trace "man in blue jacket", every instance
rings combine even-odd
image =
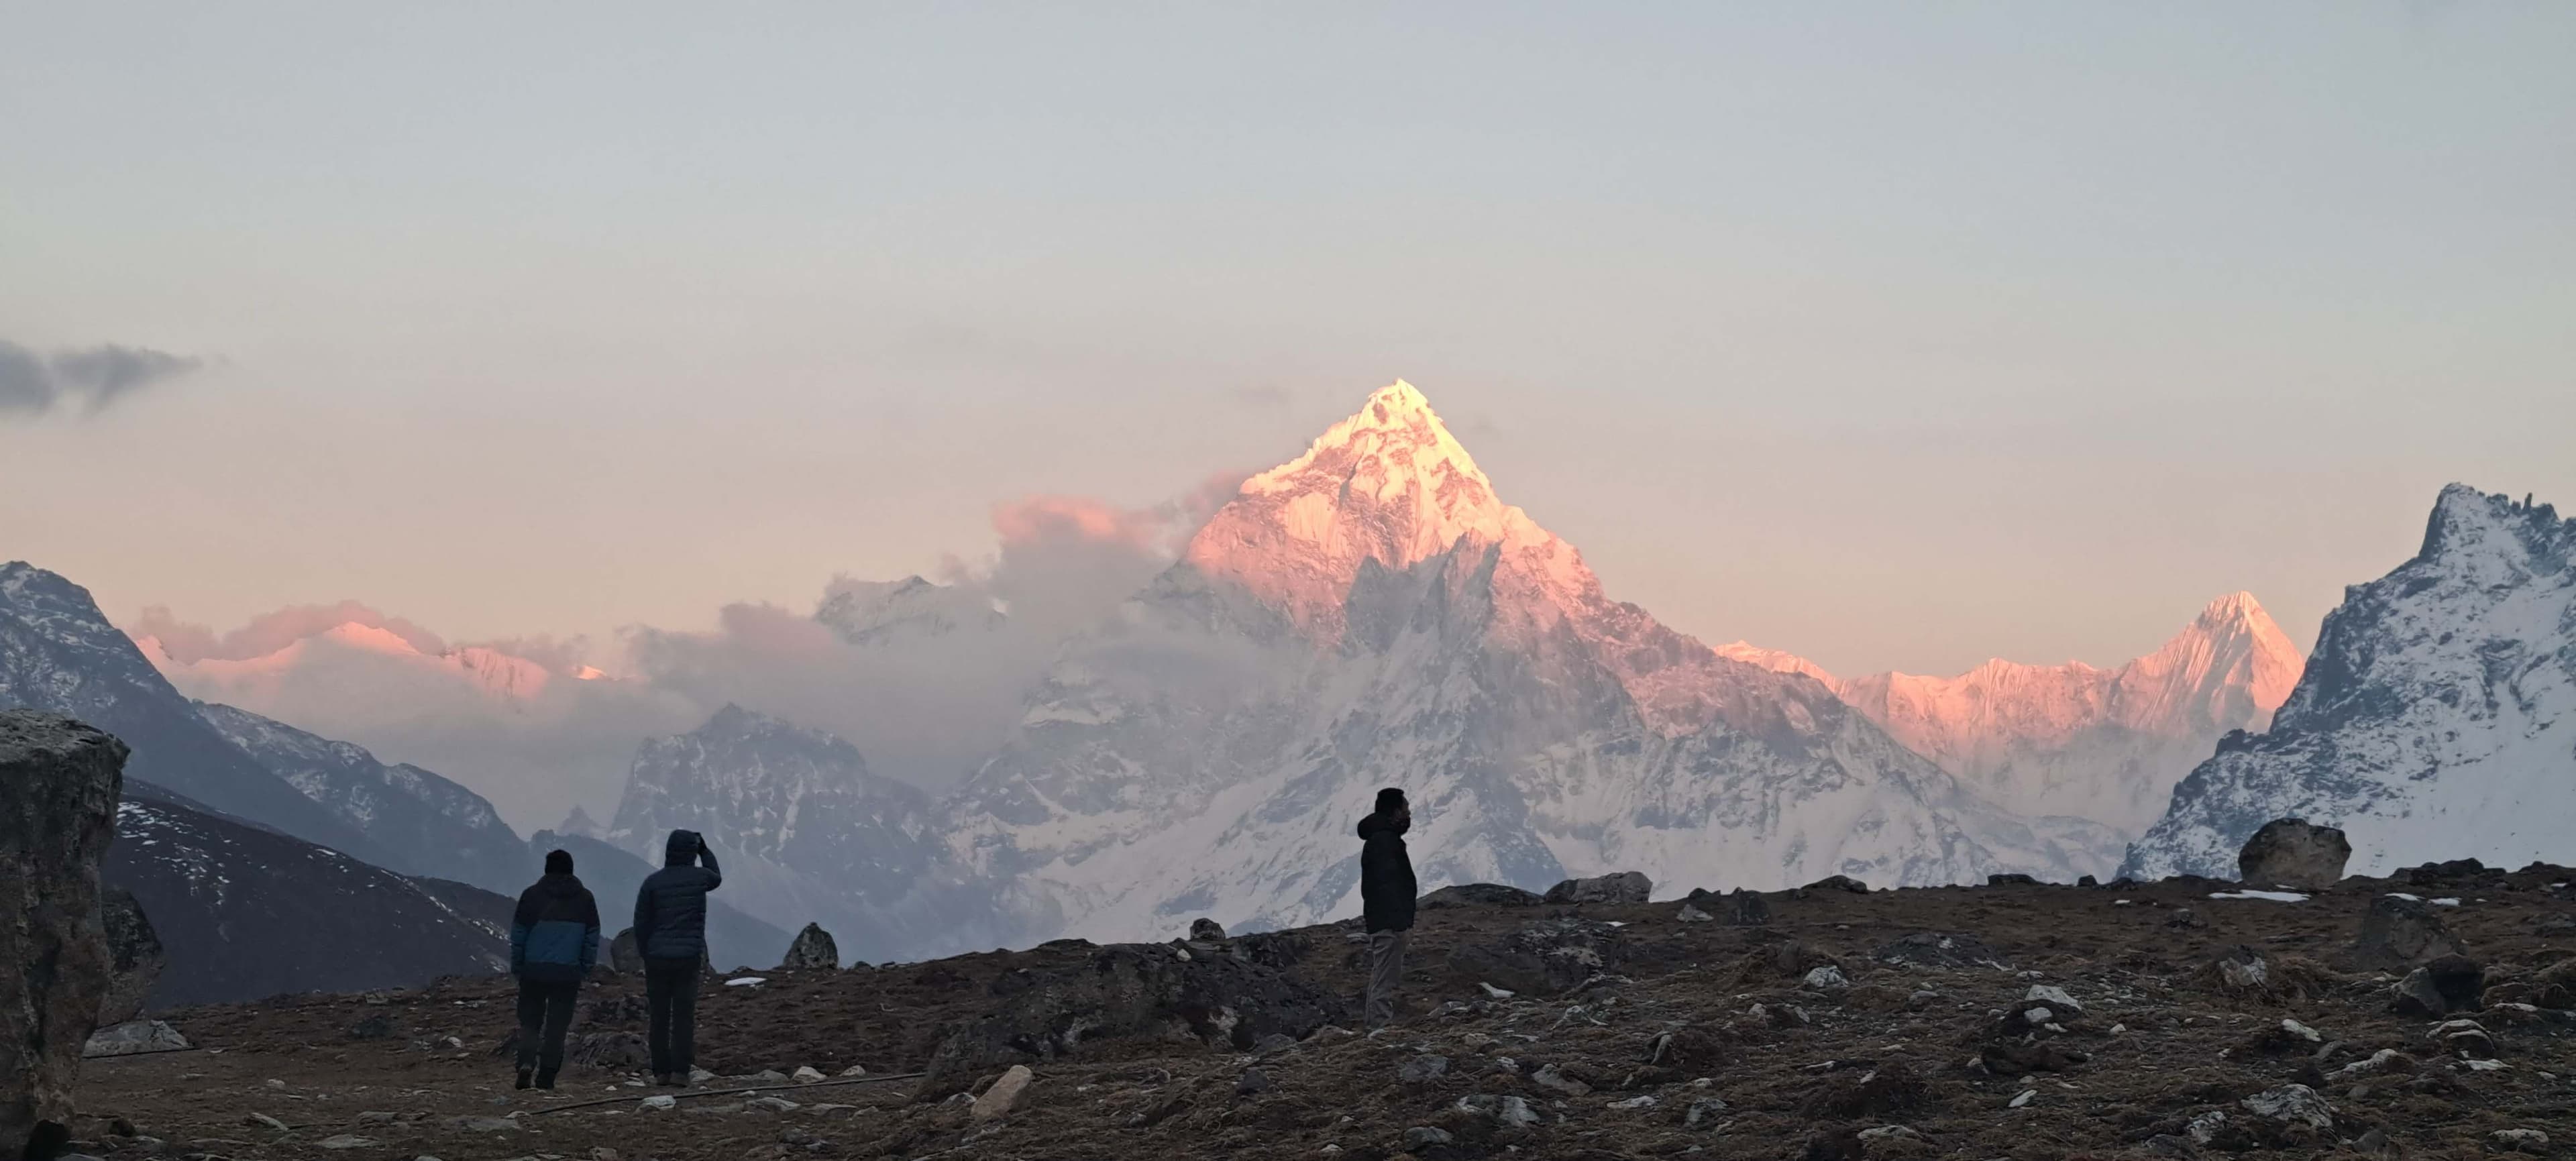
[[[694,1012],[701,966],[708,952],[705,936],[706,895],[723,881],[710,847],[696,831],[674,830],[666,841],[665,867],[646,878],[639,888],[633,926],[637,952],[645,961],[648,1006],[650,1015],[649,1052],[657,1085],[686,1087],[694,1062]]]
[[[579,987],[595,964],[600,925],[594,897],[573,874],[573,859],[568,852],[558,849],[545,856],[545,875],[518,897],[511,934],[511,967],[519,982],[517,1088],[553,1089],[562,1062],[566,1037]]]

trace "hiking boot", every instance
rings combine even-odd
[[[530,1089],[532,1083],[532,1071],[527,1069],[519,1069],[516,1074],[516,1088],[522,1090]]]
[[[556,1086],[556,1078],[553,1072],[541,1072],[535,1078],[534,1084],[537,1089],[551,1092]]]

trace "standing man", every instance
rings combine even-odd
[[[650,1020],[649,1051],[656,1084],[685,1088],[694,1064],[694,1010],[702,964],[708,951],[705,939],[706,894],[721,885],[721,876],[710,848],[696,831],[674,830],[667,839],[665,866],[644,880],[638,892],[633,926],[638,954],[644,958]]]
[[[546,854],[542,879],[524,890],[517,902],[511,934],[511,966],[519,984],[517,1011],[519,1024],[516,1087],[552,1090],[563,1059],[566,1035],[580,985],[596,962],[600,925],[594,897],[574,875],[572,855],[559,848]]]
[[[1365,1004],[1365,1021],[1371,1029],[1386,1027],[1394,1018],[1394,995],[1401,981],[1403,957],[1415,915],[1417,884],[1403,839],[1410,825],[1409,806],[1401,789],[1389,787],[1377,792],[1374,812],[1360,821],[1357,830],[1364,843],[1360,863],[1369,974]]]

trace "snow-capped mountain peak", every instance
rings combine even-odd
[[[1518,509],[1501,503],[1487,477],[1417,389],[1400,380],[1373,393],[1357,412],[1328,428],[1301,456],[1250,478],[1189,542],[1182,559],[1206,576],[1232,581],[1288,615],[1299,628],[1329,641],[1341,633],[1342,604],[1364,561],[1397,572],[1444,553],[1462,542],[1539,544],[1551,539]]]
[[[2253,828],[2274,817],[2296,816],[2343,828],[2354,843],[2353,874],[2375,874],[2420,860],[2468,855],[2504,863],[2565,858],[2564,820],[2576,806],[2576,753],[2565,728],[2576,719],[2576,521],[2561,521],[2552,507],[2452,484],[2438,494],[2418,554],[2378,580],[2348,588],[2344,602],[2326,617],[2313,657],[2267,732],[2230,738],[2175,788],[2168,812],[2133,846],[2126,869],[2143,874],[2220,871]]]

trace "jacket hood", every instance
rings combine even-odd
[[[569,894],[585,890],[584,885],[575,873],[564,872],[562,873],[546,873],[538,880],[536,886],[550,894]]]
[[[698,833],[687,830],[674,830],[666,841],[665,866],[685,866],[694,862],[699,839]]]
[[[1362,818],[1357,827],[1358,836],[1365,840],[1380,832],[1385,832],[1400,836],[1409,831],[1409,822],[1398,822],[1381,813],[1372,813]]]

